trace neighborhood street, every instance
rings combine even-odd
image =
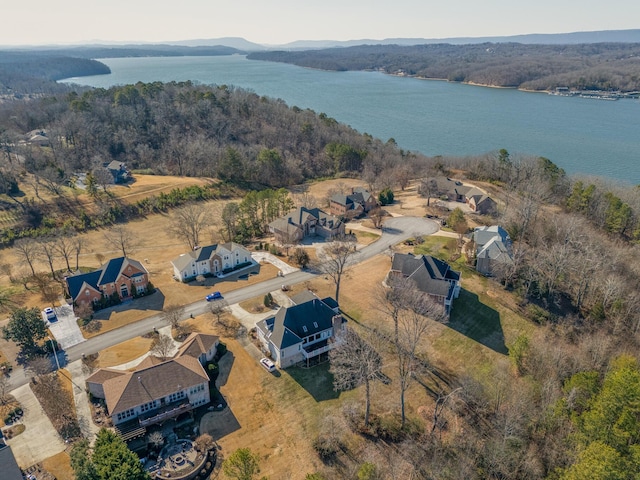
[[[430,235],[436,233],[439,229],[439,225],[435,221],[419,217],[394,217],[386,220],[380,239],[358,251],[351,259],[350,265],[354,265],[389,250],[392,246],[416,235]],[[154,328],[158,329],[168,325],[167,321],[162,319],[162,314],[156,314],[147,318],[91,338],[76,345],[70,347],[59,354],[60,364],[64,365],[79,359],[84,355],[93,354],[132,338],[151,332]],[[235,290],[224,295],[229,306],[280,289],[282,282],[290,285],[302,283],[315,277],[319,274],[308,271],[298,271],[276,278]],[[208,310],[209,304],[204,299],[185,306],[185,318],[202,314]],[[27,383],[29,379],[25,376],[22,367],[15,366],[10,378],[10,388],[14,389]]]

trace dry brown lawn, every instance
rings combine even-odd
[[[75,478],[74,472],[71,466],[69,454],[65,451],[44,460],[42,464],[43,469],[52,474],[57,480],[69,480]]]
[[[345,192],[350,191],[350,188],[355,187],[367,187],[365,182],[358,179],[342,178],[340,179],[334,179],[321,181],[308,184],[308,192],[318,200],[318,205],[321,209],[328,204],[328,195],[329,191],[338,189]],[[293,192],[297,191],[294,187]]]
[[[152,338],[136,337],[119,344],[108,348],[99,352],[98,357],[95,363],[95,368],[103,368],[117,366],[131,361],[143,355],[149,351],[153,340]]]
[[[286,372],[281,372],[276,376],[265,371],[251,355],[235,340],[227,340],[228,355],[233,355],[233,364],[225,385],[220,388],[229,405],[228,413],[236,420],[239,428],[217,439],[224,455],[228,455],[239,448],[249,446],[252,450],[260,455],[261,474],[273,478],[301,478],[307,473],[312,473],[318,469],[320,463],[311,446],[312,433],[316,428],[315,424],[325,412],[338,405],[339,400],[330,400],[318,402]],[[227,418],[228,423],[233,424],[233,418]]]
[[[259,275],[251,275],[247,278],[239,278],[242,274],[220,280],[213,278],[206,279],[204,286],[195,281],[187,284],[173,280],[173,270],[168,260],[167,267],[159,265],[157,270],[150,271],[151,281],[159,291],[152,295],[135,300],[125,306],[120,306],[108,313],[104,311],[95,313],[101,324],[101,329],[95,332],[82,331],[86,339],[98,335],[161,312],[166,307],[170,305],[184,305],[203,299],[210,292],[216,290],[224,294],[230,291],[263,281],[275,277],[279,269],[268,263],[260,264]]]
[[[426,199],[417,195],[418,182],[414,181],[403,191],[394,191],[394,204],[383,207],[387,212],[394,215],[412,216],[416,216],[420,217],[425,215],[426,211]]]

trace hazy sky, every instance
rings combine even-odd
[[[396,37],[418,38],[438,38],[462,36],[489,36],[640,28],[640,2],[636,0],[610,0],[604,3],[591,0],[539,0],[535,1],[509,0],[229,0],[31,0],[25,1],[7,0],[0,10],[3,19],[0,31],[0,45],[37,45],[59,43],[83,43],[96,40],[111,41],[159,41],[227,37],[242,37],[255,43],[282,44],[297,40],[327,40],[380,39]]]

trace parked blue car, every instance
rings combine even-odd
[[[207,301],[211,301],[221,299],[223,298],[222,294],[218,291],[214,292],[209,294],[205,297]]]

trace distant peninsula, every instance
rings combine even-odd
[[[279,51],[253,52],[248,55],[249,59],[288,63],[306,67],[334,71],[379,71],[390,74],[430,79],[440,79],[488,86],[516,88],[535,91],[570,91],[635,92],[640,91],[640,43],[599,43],[568,45],[528,45],[517,43],[483,43],[471,45],[431,44],[405,46],[395,45],[365,45],[342,48],[300,51]]]
[[[229,55],[246,52],[228,46],[201,46],[195,47],[171,45],[125,45],[119,46],[97,45],[70,47],[58,47],[18,48],[0,51],[0,99],[26,95],[66,92],[70,87],[55,82],[65,78],[107,74],[111,72],[108,66],[96,60],[97,58],[146,57],[192,56],[208,56]]]

